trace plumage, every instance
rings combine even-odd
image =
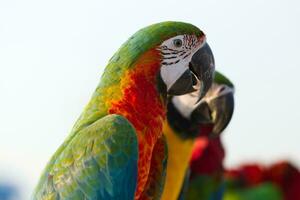
[[[234,108],[234,99],[233,95],[234,91],[234,86],[229,79],[220,73],[216,72],[214,84],[206,95],[203,100],[208,102],[209,112],[208,112],[203,109],[199,111],[202,111],[195,114],[201,115],[201,113],[205,115],[208,120],[208,124],[204,119],[195,122],[198,126],[198,130],[206,130],[197,135],[195,140],[189,165],[190,169],[190,176],[186,188],[185,195],[185,199],[190,200],[198,199],[209,200],[222,200],[226,189],[225,183],[223,179],[223,171],[224,169],[223,162],[225,155],[225,151],[222,144],[220,135],[230,122]]]
[[[166,174],[167,169],[166,169],[168,153],[166,139],[163,135],[156,144],[153,150],[153,155],[151,161],[150,173],[144,190],[141,196],[141,199],[145,200],[156,199],[160,199],[164,186],[165,182]]]
[[[292,200],[300,198],[300,171],[291,163],[287,161],[278,162],[271,165],[263,165],[256,163],[245,163],[239,167],[235,168],[224,169],[224,165],[223,162],[225,154],[220,136],[212,140],[205,137],[199,137],[196,142],[190,164],[191,173],[185,199],[192,200],[196,199],[219,200],[219,199],[230,200]]]
[[[96,199],[100,196],[107,199],[133,199],[133,195],[137,184],[131,179],[136,179],[137,175],[138,146],[137,145],[136,134],[133,126],[123,116],[112,114],[101,118],[91,125],[79,131],[69,143],[65,145],[62,153],[56,157],[55,161],[49,170],[45,171],[42,177],[34,195],[34,199]]]
[[[90,101],[75,124],[68,137],[51,158],[46,167],[33,194],[33,199],[101,199],[105,200],[112,199],[142,199],[152,195],[151,199],[159,199],[164,182],[167,153],[162,135],[162,129],[166,113],[166,97],[171,93],[180,95],[195,90],[195,84],[201,83],[201,87],[196,87],[204,94],[211,83],[214,66],[209,61],[212,55],[206,54],[205,62],[192,60],[192,58],[203,55],[200,53],[196,54],[200,49],[205,48],[205,35],[195,26],[181,22],[163,22],[146,27],[140,30],[126,41],[108,62],[100,81]],[[170,63],[168,67],[163,65],[166,59],[164,53],[171,50],[179,61],[175,63]],[[182,45],[175,45],[173,41],[180,39],[182,37]],[[185,52],[190,55],[183,59],[181,53]],[[178,71],[172,70],[173,65]],[[188,43],[192,37],[193,43]],[[207,76],[203,76],[204,72]]]
[[[197,199],[210,200],[216,200],[220,199],[229,200],[292,200],[300,198],[300,171],[291,163],[287,161],[282,161],[269,165],[263,165],[256,163],[246,163],[236,168],[224,169],[224,150],[222,144],[221,138],[217,138],[212,140],[203,137],[197,138],[198,145],[194,145],[193,154],[190,165],[191,173],[185,200],[186,199],[191,200]]]
[[[164,199],[173,199],[184,200],[182,199],[191,200],[260,200],[293,200],[300,199],[300,171],[292,164],[286,161],[276,163],[269,166],[254,163],[250,164],[245,164],[238,168],[228,169],[224,169],[224,162],[225,153],[220,136],[212,137],[221,133],[230,121],[233,110],[233,95],[222,99],[216,98],[215,102],[210,102],[211,106],[209,110],[206,110],[199,105],[194,105],[189,102],[187,98],[182,98],[184,106],[178,108],[175,104],[181,101],[170,101],[168,105],[168,122],[165,126],[164,132],[168,139],[170,154],[167,170],[171,172],[167,178],[165,193]],[[215,81],[216,85],[224,84],[231,88],[235,86],[224,76],[216,71]],[[213,85],[202,100],[209,101],[216,91],[220,94],[216,96],[222,96],[219,88]],[[183,171],[186,167],[186,160],[190,157],[189,167],[183,177]],[[220,120],[213,120],[213,115],[218,116],[218,113],[224,116],[214,117]],[[178,193],[178,185],[181,185],[180,193]],[[226,106],[230,107],[226,112]],[[219,106],[224,104],[223,108]],[[218,124],[218,128],[214,127]]]
[[[193,150],[192,156],[190,162],[190,172],[191,170],[190,178],[188,184],[188,188],[186,192],[186,199],[189,200],[199,199],[208,200],[222,200],[225,187],[223,179],[223,172],[224,168],[223,163],[225,155],[225,152],[221,142],[220,137],[210,139],[206,136],[202,136],[197,138]]]

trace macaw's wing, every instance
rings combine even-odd
[[[154,147],[152,155],[151,162],[150,170],[147,182],[144,190],[140,198],[140,200],[152,200],[161,199],[161,197],[163,190],[166,176],[167,162],[167,158],[168,156],[166,139],[164,135],[162,135],[162,137],[158,139],[158,140]]]
[[[65,146],[63,150],[56,158],[53,165],[45,173],[41,179],[34,193],[33,199],[87,199],[107,200],[114,199],[118,199],[130,200],[134,199],[137,180],[137,171],[138,149],[137,139],[135,131],[132,125],[123,117],[119,115],[109,115],[100,119],[94,123],[78,132]]]

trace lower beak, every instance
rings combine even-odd
[[[193,92],[196,90],[193,87],[194,84],[196,84],[195,81],[196,81],[194,76],[193,75],[190,70],[186,70],[170,89],[168,90],[168,94],[175,95],[180,95]]]

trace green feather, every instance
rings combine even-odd
[[[49,197],[56,197],[55,199],[128,199],[133,199],[136,187],[137,171],[138,149],[136,134],[133,126],[123,117],[119,115],[109,115],[97,121],[90,126],[78,132],[74,138],[66,145],[61,153],[56,159],[50,169],[45,171],[33,195],[33,199],[52,199]]]
[[[214,82],[218,84],[223,84],[228,86],[234,88],[234,86],[232,82],[225,76],[221,73],[217,71],[215,71],[215,73]]]

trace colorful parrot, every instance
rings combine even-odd
[[[175,200],[179,198],[182,189],[185,184],[185,179],[188,179],[187,171],[189,167],[190,161],[193,151],[194,145],[198,145],[198,140],[195,139],[200,136],[208,137],[218,136],[227,126],[232,116],[234,107],[233,96],[234,88],[232,83],[224,76],[216,71],[214,82],[212,86],[203,99],[199,103],[198,99],[199,94],[197,91],[189,94],[178,96],[172,96],[168,104],[167,115],[167,120],[163,128],[163,132],[166,137],[169,155],[168,158],[166,182],[162,198],[164,200]]]
[[[225,153],[220,136],[211,139],[208,134],[207,136],[200,134],[193,146],[192,155],[190,165],[189,178],[184,186],[187,186],[182,193],[185,196],[179,196],[187,200],[193,200],[197,199],[206,200],[286,200],[293,200],[300,199],[300,171],[294,165],[287,161],[278,162],[268,167],[258,164],[245,164],[236,169],[224,169],[223,162],[225,155]],[[209,97],[213,87],[208,92],[202,101],[204,101],[206,97]],[[202,124],[200,130],[203,130],[208,125]],[[230,120],[227,116],[227,123],[222,124],[228,124]],[[223,129],[218,129],[220,134]],[[234,107],[229,106],[230,109]]]
[[[258,164],[245,164],[240,167],[236,169],[232,169],[226,170],[225,175],[226,190],[224,198],[226,200],[278,200],[295,200],[300,199],[300,171],[291,163],[287,161],[282,161],[276,163],[269,166],[265,166]]]
[[[114,199],[130,200],[145,199],[160,199],[165,177],[167,154],[165,139],[162,135],[163,123],[166,117],[168,96],[181,95],[196,91],[200,93],[198,101],[204,96],[212,84],[214,69],[213,57],[206,40],[204,33],[196,27],[190,24],[181,22],[163,22],[141,29],[125,42],[109,61],[98,85],[90,101],[77,121],[68,137],[51,158],[42,174],[33,195],[33,199],[101,199],[105,200]]]

